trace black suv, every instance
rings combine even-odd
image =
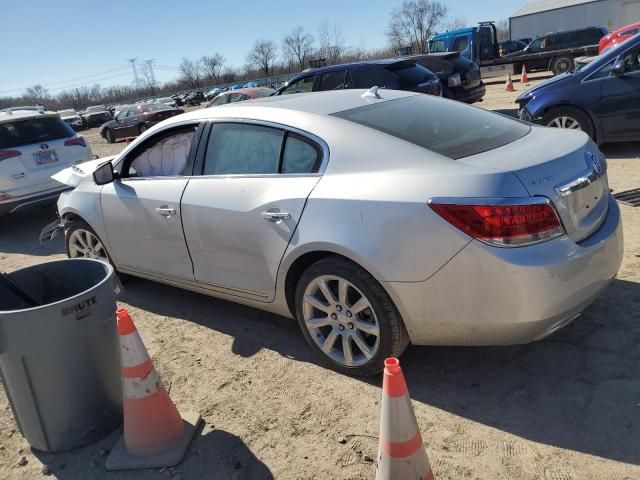
[[[596,56],[600,39],[608,33],[606,28],[602,27],[588,27],[585,28],[548,34],[535,39],[522,50],[505,55],[504,58],[515,58],[526,55],[551,52],[558,50],[579,49],[585,47],[592,47],[591,52],[587,49],[581,54],[586,55],[590,53]],[[528,70],[549,69],[549,58],[543,55],[538,59],[526,59],[526,66]],[[567,61],[571,63],[567,70],[573,69],[573,58],[567,55]]]
[[[418,64],[416,59],[397,59],[391,59],[361,62],[329,66],[306,71],[294,77],[276,90],[273,95],[277,95],[310,92],[331,90],[378,87],[399,90],[413,91],[435,95],[441,95],[442,91],[439,79],[428,69]]]

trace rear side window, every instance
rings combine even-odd
[[[503,116],[456,102],[445,102],[426,95],[416,95],[396,100],[382,102],[336,113],[332,115],[366,126],[409,142],[452,159],[457,159],[497,148],[510,143],[526,135],[531,129],[526,125]]]
[[[255,174],[273,174],[278,173],[280,154],[284,132],[278,129],[256,125],[233,123],[219,123],[214,125],[210,135],[205,158],[204,175]]]
[[[319,90],[323,91],[332,90],[345,89],[345,84],[346,70],[338,70],[340,71],[335,71],[323,73],[320,77],[320,81]]]
[[[431,72],[423,66],[416,64],[408,66],[404,66],[400,68],[387,67],[387,69],[399,78],[401,89],[410,88],[425,82],[432,76]]]
[[[319,147],[297,134],[289,133],[285,144],[282,165],[282,174],[296,174],[315,173],[319,171],[320,165],[322,158]]]
[[[51,141],[63,138],[73,137],[76,133],[65,122],[58,118],[44,117],[46,118],[36,118],[5,123],[0,123],[0,149],[14,148],[23,145]]]
[[[363,88],[370,88],[374,86],[381,86],[370,73],[364,70],[356,69],[351,71],[352,87],[360,89]]]
[[[282,95],[288,94],[305,93],[313,91],[314,75],[309,75],[311,76],[304,77],[291,84],[281,91]]]

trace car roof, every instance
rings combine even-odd
[[[61,117],[57,112],[41,109],[38,110],[34,107],[14,107],[9,109],[0,110],[0,123],[6,123],[18,120],[24,120],[32,118],[53,117]]]
[[[294,94],[266,97],[247,102],[236,102],[228,104],[220,105],[215,108],[197,110],[173,117],[164,122],[171,123],[177,123],[190,119],[203,119],[234,116],[238,118],[251,119],[254,111],[262,116],[267,109],[277,109],[323,115],[330,115],[347,110],[368,105],[374,102],[381,102],[422,94],[413,92],[383,89],[379,90],[380,99],[363,98],[364,89],[346,89],[344,90]]]
[[[226,95],[238,93],[242,94],[246,94],[250,96],[257,94],[259,92],[273,93],[275,90],[270,88],[264,87],[246,87],[248,88],[243,88],[232,90],[228,90],[220,93],[219,95]]]
[[[462,28],[443,32],[435,35],[429,39],[430,41],[435,40],[437,40],[460,34],[463,34],[473,32],[478,27],[466,27]]]

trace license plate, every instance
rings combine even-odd
[[[55,150],[49,150],[43,151],[32,153],[37,165],[42,165],[49,164],[58,161],[58,159]]]

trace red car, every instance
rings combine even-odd
[[[606,50],[610,48],[614,47],[627,40],[632,36],[640,32],[640,23],[634,23],[627,26],[618,29],[601,38],[599,45],[599,50],[598,54],[602,54]]]

